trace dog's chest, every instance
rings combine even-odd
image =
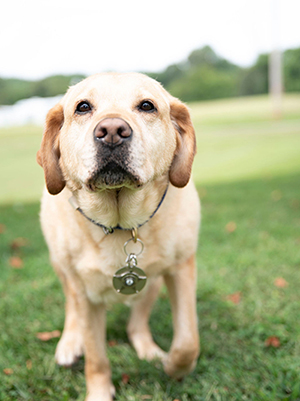
[[[91,302],[96,303],[102,302],[108,304],[121,302],[125,302],[137,296],[135,295],[123,295],[117,292],[113,285],[113,275],[121,268],[127,266],[126,259],[127,257],[124,251],[124,238],[111,238],[98,246],[88,247],[83,247],[80,258],[77,259],[76,268],[85,285],[87,295]],[[145,248],[141,254],[137,256],[137,266],[142,269],[146,274],[148,282],[159,275],[163,274],[173,261],[171,256],[164,252],[158,247],[148,246],[146,241]],[[146,287],[141,291],[145,292],[147,287],[146,283]],[[138,247],[136,252],[138,255]]]

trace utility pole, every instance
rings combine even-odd
[[[282,57],[280,47],[280,17],[279,4],[280,0],[272,0],[271,6],[272,8],[271,12],[272,18],[272,34],[273,48],[270,54],[269,59],[269,93],[271,98],[274,118],[279,119],[282,117],[282,94],[283,90],[282,67]]]

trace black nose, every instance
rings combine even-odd
[[[105,118],[97,124],[94,130],[94,136],[96,141],[99,141],[104,144],[113,147],[117,146],[121,144],[126,140],[130,138],[132,134],[132,130],[128,123],[123,120],[124,119],[118,118]]]

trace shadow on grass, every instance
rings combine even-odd
[[[297,284],[300,279],[299,229],[300,225],[299,213],[300,209],[299,176],[288,176],[201,187],[203,219],[198,254],[198,293],[197,302],[202,349],[202,353],[195,371],[181,383],[171,380],[164,374],[160,363],[140,361],[128,343],[125,329],[129,311],[124,305],[117,305],[108,312],[108,353],[112,366],[114,383],[117,388],[119,400],[140,400],[149,395],[154,400],[241,400],[300,399],[298,373],[300,327],[295,324],[300,298]],[[0,346],[3,351],[0,360],[0,371],[7,369],[0,386],[0,400],[84,400],[84,385],[83,360],[72,371],[56,367],[53,359],[57,338],[43,343],[35,337],[41,331],[63,330],[64,300],[60,285],[48,261],[48,252],[39,227],[39,203],[0,206],[1,241],[0,246],[0,311],[2,317],[0,323]],[[170,306],[166,295],[163,291],[153,310],[150,323],[155,340],[163,349],[169,350],[172,334],[172,324]],[[266,347],[266,341],[271,335],[279,339],[280,347]],[[288,284],[280,289],[274,285],[274,279],[281,276]],[[19,257],[23,264],[18,268],[11,266],[11,257]],[[15,238],[26,238],[22,246],[16,246]],[[125,383],[123,374],[129,375],[129,384]],[[228,227],[229,222],[236,224]]]

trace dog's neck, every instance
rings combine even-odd
[[[166,189],[168,185],[168,179],[165,177],[149,183],[140,189],[133,189],[125,187],[118,189],[105,189],[102,191],[92,193],[81,190],[74,193],[76,199],[82,213],[90,220],[106,227],[121,227],[124,229],[129,229],[143,225],[152,215],[160,204],[166,193]]]

